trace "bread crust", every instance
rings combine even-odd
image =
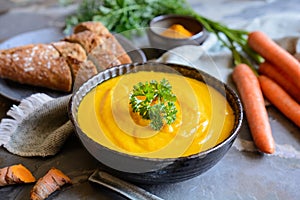
[[[99,22],[84,22],[74,27],[74,34],[66,37],[59,41],[48,44],[33,44],[2,50],[0,50],[0,78],[9,79],[23,84],[44,87],[59,91],[70,92],[75,81],[81,84],[89,78],[102,70],[113,66],[132,62],[131,59],[118,41],[115,36],[111,34],[105,26]]]
[[[88,58],[94,63],[97,68],[98,71],[101,71],[108,68],[118,65],[122,64],[121,63],[117,57],[111,52],[108,50],[104,50],[100,48],[96,48],[89,54]]]
[[[100,22],[96,22],[88,21],[90,22],[85,22],[81,23],[74,27],[74,31],[75,35],[85,33],[85,32],[89,31],[100,37],[102,40],[98,45],[103,51],[107,52],[111,52],[114,56],[118,58],[121,64],[133,63],[132,62],[132,60],[124,49],[114,35],[110,33],[106,27]],[[80,36],[78,35],[78,37],[87,37],[85,36]],[[89,54],[92,51],[88,51]]]
[[[90,31],[87,30],[85,31],[73,34],[64,38],[63,41],[65,41],[73,43],[77,43],[81,45],[85,50],[88,55],[92,50],[93,50],[99,46],[103,41],[101,37],[94,33]]]
[[[112,34],[108,34],[104,36],[100,36],[88,30],[84,30],[84,31],[73,34],[63,39],[64,41],[71,42],[79,44],[84,48],[88,55],[88,59],[92,61],[97,68],[98,71],[109,68],[113,66],[121,64],[130,63],[131,61],[130,57],[126,53],[118,42]]]
[[[77,68],[75,79],[72,81],[74,82],[73,86],[73,90],[75,90],[80,87],[83,83],[87,81],[88,79],[97,74],[97,70],[95,65],[94,65],[92,61],[88,60],[86,60],[86,61],[78,63],[76,66]]]
[[[83,22],[74,27],[74,32],[75,34],[81,32],[85,31],[87,30],[92,32],[100,36],[110,35],[111,34],[107,28],[100,22],[93,21],[89,21],[87,22]]]
[[[51,43],[58,51],[62,57],[66,59],[71,71],[73,80],[73,84],[75,81],[75,79],[80,79],[81,81],[86,80],[90,77],[96,74],[97,72],[96,66],[92,63],[87,61],[87,56],[85,51],[81,45],[77,43],[72,43],[65,41],[61,41],[57,42]],[[83,72],[86,70],[88,72]],[[79,76],[84,76],[82,77]]]
[[[54,46],[54,47],[60,54],[62,56],[67,58],[68,57],[75,59],[82,62],[86,60],[87,58],[86,52],[85,51],[81,45],[76,43],[72,43],[65,41],[60,41],[58,42],[54,42],[50,44]]]
[[[132,63],[132,61],[131,59],[124,49],[115,37],[115,36],[111,34],[109,35],[105,35],[107,36],[103,37],[103,41],[100,46],[100,48],[104,51],[108,51],[115,55],[120,62],[121,64],[125,64]]]
[[[54,90],[58,90],[62,91],[67,92],[71,91],[72,83],[72,78],[70,70],[65,58],[61,57],[57,51],[52,45],[46,44],[36,44],[34,45],[27,45],[23,46],[0,51],[0,77],[3,78],[12,80],[23,84],[27,84],[49,88]]]

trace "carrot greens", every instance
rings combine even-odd
[[[207,31],[215,34],[221,43],[231,51],[233,56],[233,63],[236,65],[240,63],[245,63],[252,67],[252,62],[261,63],[263,59],[247,45],[247,39],[248,31],[232,29],[222,24],[207,18],[196,13],[190,5],[184,0],[83,0],[75,14],[66,18],[66,30],[70,30],[75,25],[81,22],[88,21],[101,21],[110,31],[119,33],[131,30],[139,31],[139,29],[148,27],[150,20],[159,15],[170,14],[188,15],[194,17],[203,24]]]

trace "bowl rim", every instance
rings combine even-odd
[[[159,15],[155,17],[150,21],[149,26],[150,31],[157,36],[167,39],[176,41],[193,40],[200,38],[203,38],[203,42],[206,39],[207,35],[207,31],[203,24],[195,18],[191,16],[187,15],[171,14],[167,14],[165,15]],[[165,36],[157,33],[157,32],[152,29],[154,27],[153,25],[157,22],[164,20],[170,19],[171,18],[178,18],[178,19],[182,18],[189,19],[195,22],[199,25],[200,25],[202,29],[201,31],[194,34],[190,37],[182,38],[174,38]]]
[[[97,149],[101,147],[101,148],[116,154],[127,157],[137,159],[141,159],[146,161],[169,162],[177,162],[183,161],[189,159],[195,159],[199,157],[204,157],[214,151],[221,148],[226,145],[232,141],[234,141],[237,136],[242,125],[243,119],[244,118],[243,113],[243,107],[240,99],[236,92],[228,85],[220,80],[205,72],[199,69],[190,66],[179,64],[170,63],[162,62],[145,62],[141,63],[133,63],[117,65],[110,68],[106,69],[95,75],[89,79],[82,85],[78,88],[76,92],[72,94],[69,102],[68,111],[69,117],[72,123],[75,127],[75,132],[78,136],[77,128],[79,128],[83,134],[82,135],[87,139],[96,145]],[[200,152],[186,156],[182,156],[173,158],[156,158],[144,157],[136,155],[129,154],[112,149],[109,148],[95,141],[82,131],[76,118],[76,113],[71,112],[74,105],[74,99],[82,87],[87,84],[97,77],[107,72],[119,69],[123,67],[135,67],[141,65],[148,65],[146,64],[155,65],[166,65],[170,67],[175,66],[189,70],[196,70],[200,73],[212,79],[225,87],[225,90],[229,92],[233,96],[236,101],[237,106],[238,110],[236,112],[238,117],[236,120],[237,122],[235,126],[231,131],[230,135],[226,139],[212,147]],[[121,75],[127,74],[128,72],[121,74],[116,74],[104,80],[88,90],[85,95],[100,84],[112,78],[117,77]],[[131,70],[129,73],[134,73]],[[81,141],[81,136],[79,136]],[[84,98],[83,96],[81,100]]]

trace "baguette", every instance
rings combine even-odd
[[[119,60],[111,50],[105,48],[105,38],[102,37],[88,30],[84,30],[83,32],[78,32],[64,38],[63,41],[71,42],[79,44],[83,47],[88,55],[88,59],[93,62],[95,66],[96,66],[98,71],[102,71],[104,69],[110,68],[110,67],[121,64]]]
[[[125,64],[132,63],[132,61],[128,54],[126,52],[117,40],[112,34],[108,35],[105,35],[107,36],[103,37],[104,42],[102,44],[101,42],[100,48],[104,51],[106,50],[112,52],[119,60],[121,64]]]
[[[107,51],[110,52],[116,56],[119,60],[121,64],[133,63],[131,59],[124,49],[115,37],[115,36],[111,34],[105,26],[100,22],[83,22],[74,27],[74,33],[77,34],[88,31],[92,32],[97,35],[100,36],[103,41],[100,43],[100,47],[103,51]]]
[[[75,26],[73,31],[75,34],[78,33],[85,31],[90,31],[100,36],[110,35],[111,34],[107,28],[100,22],[93,21],[89,21],[87,22],[83,22]]]
[[[0,78],[9,79],[24,84],[43,87],[66,92],[70,92],[74,86],[74,82],[76,82],[76,87],[80,85],[92,76],[101,70],[120,64],[131,63],[131,59],[118,41],[108,30],[105,26],[99,22],[84,22],[74,27],[74,34],[63,38],[59,41],[48,44],[33,44],[2,50],[0,50]]]
[[[58,90],[66,92],[70,92],[72,85],[72,78],[71,73],[69,67],[65,58],[60,56],[59,52],[51,45],[47,44],[37,44],[35,45],[27,45],[19,47],[3,50],[0,51],[0,77],[5,79],[9,79],[18,82],[22,84],[27,84],[49,88],[54,90]]]
[[[64,41],[60,41],[58,42],[54,42],[50,44],[60,53],[60,55],[66,58],[69,57],[73,59],[75,59],[81,62],[85,61],[87,58],[86,52],[85,51],[81,46],[81,45],[75,43],[71,43]]]
[[[91,53],[92,51],[103,43],[103,41],[101,37],[96,34],[92,32],[87,30],[88,31],[85,31],[73,34],[64,38],[63,41],[65,41],[73,43],[77,43],[81,45],[85,50],[87,54]]]
[[[98,71],[101,71],[108,68],[118,65],[122,64],[121,63],[117,57],[111,52],[107,50],[104,51],[100,48],[96,48],[98,49],[95,49],[90,53],[88,57],[96,66]]]
[[[77,84],[80,83],[80,85],[84,82],[89,78],[97,73],[97,70],[95,65],[91,62],[87,60],[87,56],[85,51],[80,44],[67,42],[65,41],[61,41],[57,42],[51,43],[56,49],[60,54],[60,55],[66,59],[71,71],[72,75],[73,83],[75,82],[75,79],[78,79]]]
[[[77,66],[79,66],[75,77],[73,83],[73,90],[75,90],[80,87],[83,83],[87,81],[88,79],[97,74],[98,71],[97,71],[96,67],[92,61],[88,60],[86,60],[86,61],[78,63]]]

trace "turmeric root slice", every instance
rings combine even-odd
[[[14,165],[6,167],[0,169],[0,186],[4,186],[8,185],[26,183],[31,183],[36,181],[35,177],[32,174],[26,167],[21,164],[17,164],[19,165]]]
[[[32,187],[30,199],[33,200],[41,200],[45,199],[50,195],[57,190],[61,189],[62,186],[66,184],[71,184],[71,179],[62,172],[59,170],[55,168],[51,168],[47,173],[46,175],[45,175],[37,181],[33,188]]]

